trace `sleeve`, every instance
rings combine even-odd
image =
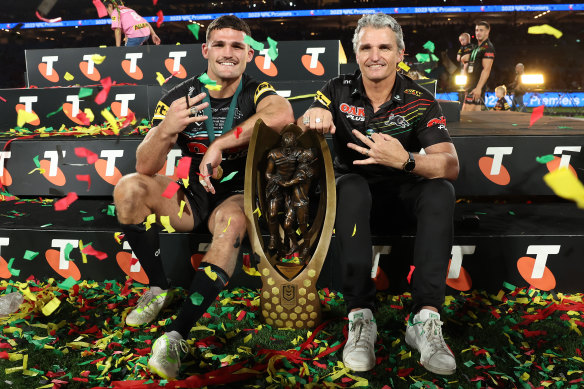
[[[175,87],[160,99],[156,106],[151,123],[151,128],[159,125],[165,117],[169,107],[172,102],[177,99],[186,95],[186,92],[181,94],[183,89],[181,84]]]
[[[114,29],[121,28],[121,14],[119,10],[115,10],[112,14],[111,19],[111,28]]]
[[[427,147],[438,143],[447,142],[453,143],[446,127],[446,120],[437,101],[434,99],[419,123],[417,130],[417,137],[422,147]]]
[[[457,52],[457,56],[463,56],[464,54],[464,47],[461,46]]]
[[[494,60],[495,58],[495,50],[493,45],[488,45],[485,50],[485,52],[483,58],[485,59],[489,59]]]
[[[269,83],[267,82],[261,82],[263,83],[259,83],[255,89],[254,94],[254,106],[257,110],[257,105],[266,97],[268,96],[277,95],[275,88]]]

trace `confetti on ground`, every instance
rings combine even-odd
[[[56,201],[54,205],[55,211],[61,211],[65,210],[74,202],[79,198],[75,192],[69,192],[66,197],[63,198]]]
[[[499,387],[504,388],[578,388],[584,380],[581,336],[577,332],[584,324],[583,294],[555,294],[508,285],[497,294],[476,291],[447,297],[443,308],[444,334],[457,359],[458,371],[449,377],[429,373],[418,362],[419,354],[406,344],[403,335],[412,300],[410,294],[394,295],[378,293],[376,367],[370,372],[353,374],[342,365],[342,351],[347,325],[342,294],[323,289],[318,294],[323,308],[324,324],[313,330],[280,330],[259,322],[259,291],[240,288],[224,290],[207,312],[192,328],[189,341],[190,350],[183,362],[177,381],[165,381],[147,371],[146,365],[153,343],[174,319],[173,315],[183,302],[179,298],[160,313],[159,320],[144,328],[123,326],[123,316],[137,302],[145,287],[128,279],[124,284],[111,280],[102,282],[84,281],[75,283],[51,280],[42,282],[31,279],[24,283],[1,280],[0,294],[26,290],[36,297],[36,302],[26,296],[18,312],[0,319],[3,331],[0,335],[0,382],[10,381],[16,388],[60,387],[158,387],[179,388],[226,385],[239,388],[294,387],[449,388]],[[183,299],[191,297],[183,291]]]

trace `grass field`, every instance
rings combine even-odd
[[[147,327],[136,329],[122,325],[122,320],[139,296],[141,285],[129,282],[82,282],[68,290],[60,289],[55,281],[42,282],[31,281],[21,284],[2,281],[0,289],[5,294],[20,288],[28,296],[18,313],[1,319],[2,331],[0,342],[0,387],[26,388],[157,387],[191,387],[214,386],[221,382],[232,388],[297,387],[445,388],[580,388],[584,386],[583,340],[580,329],[584,326],[582,296],[545,293],[536,290],[518,289],[508,285],[497,295],[475,292],[447,297],[443,315],[445,336],[457,359],[458,369],[454,376],[442,377],[428,372],[418,363],[419,355],[404,343],[405,324],[411,299],[409,294],[394,296],[379,293],[377,319],[379,334],[376,344],[377,366],[369,373],[354,374],[344,368],[341,361],[345,309],[342,295],[325,290],[319,291],[326,322],[315,332],[271,328],[258,320],[258,291],[241,289],[226,290],[191,331],[191,352],[184,361],[178,381],[167,382],[149,374],[145,367],[153,340],[157,338],[179,305],[178,300],[160,315],[161,321]],[[60,301],[59,307],[48,316],[42,313],[42,306],[54,298]]]

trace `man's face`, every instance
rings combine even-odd
[[[208,41],[202,45],[202,53],[204,58],[208,60],[208,74],[211,79],[234,79],[240,77],[245,70],[246,64],[252,60],[253,56],[253,49],[248,45],[244,43],[244,32],[229,28],[225,28],[211,31]]]
[[[475,28],[475,33],[477,40],[482,42],[483,41],[487,39],[488,39],[489,33],[489,28],[488,30],[485,26],[479,25],[478,24]]]
[[[524,72],[524,66],[522,65],[516,65],[516,68],[515,69],[517,74],[523,74]]]
[[[381,81],[395,74],[397,64],[403,60],[404,50],[398,49],[396,35],[390,28],[382,28],[364,27],[359,33],[359,38],[356,55],[356,60],[362,73],[364,79],[372,81]]]

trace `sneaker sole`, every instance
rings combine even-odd
[[[354,365],[350,363],[346,363],[343,359],[343,363],[345,366],[346,367],[355,372],[366,372],[372,370],[375,366],[375,360],[371,366],[367,365]]]
[[[162,378],[166,380],[174,380],[177,378],[175,377],[170,377],[164,373],[156,367],[150,364],[150,361],[147,366],[149,370]]]

